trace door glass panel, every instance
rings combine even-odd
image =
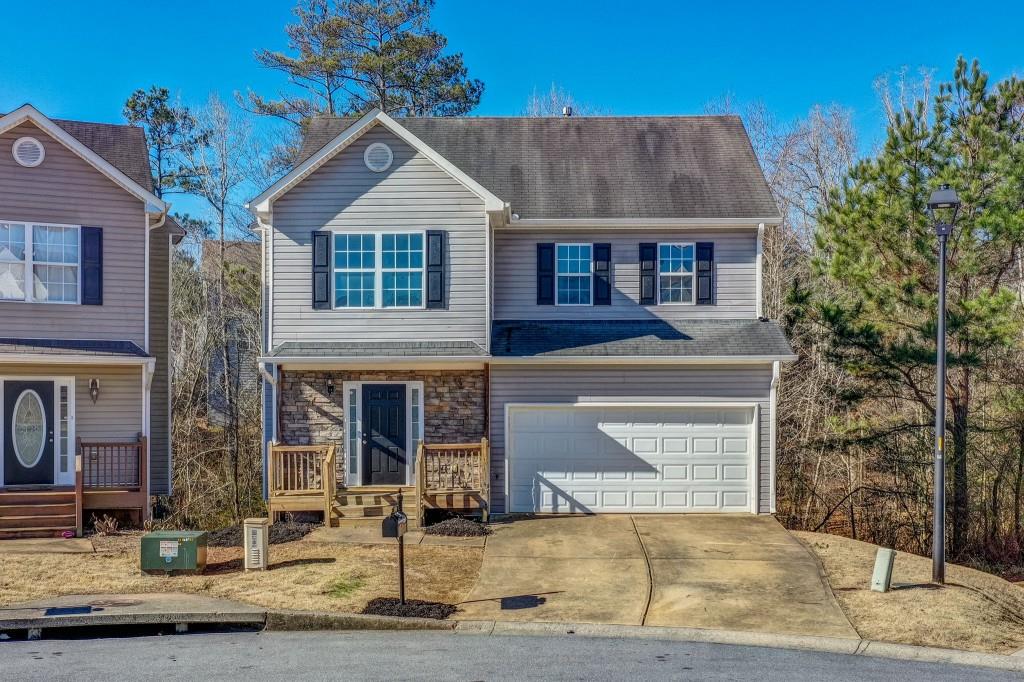
[[[41,398],[35,391],[27,390],[20,395],[13,410],[12,423],[13,444],[16,456],[23,467],[30,468],[38,463],[43,453],[44,448],[46,427],[44,410]]]
[[[59,460],[61,473],[67,473],[68,469],[69,412],[68,401],[68,386],[60,386],[60,435],[59,439],[60,449],[60,456]]]

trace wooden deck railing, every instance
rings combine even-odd
[[[268,510],[272,520],[277,512],[292,511],[324,511],[325,521],[329,522],[332,503],[336,491],[335,470],[335,445],[284,446],[269,443]]]
[[[124,509],[138,513],[138,523],[149,519],[150,511],[146,482],[148,477],[148,440],[144,435],[133,441],[86,441],[76,437],[75,458],[75,498],[76,528],[78,535],[82,535],[84,515],[91,509]]]
[[[430,500],[439,496],[460,495],[467,499],[473,498],[480,507],[485,523],[489,517],[490,482],[490,455],[488,440],[484,438],[478,443],[456,444],[420,444],[416,458],[416,491],[419,519],[424,519],[425,508],[430,505]]]

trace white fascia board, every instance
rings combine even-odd
[[[520,365],[552,364],[557,365],[581,365],[598,364],[602,365],[623,364],[668,365],[769,365],[775,362],[791,362],[798,358],[794,355],[779,356],[773,355],[757,356],[603,356],[554,356],[528,357],[495,357],[488,360],[489,364]]]
[[[531,218],[513,219],[505,229],[548,228],[567,228],[590,229],[613,228],[704,228],[727,229],[757,229],[759,225],[778,225],[781,221],[780,217],[765,217],[761,218],[559,218],[555,219]]]
[[[155,366],[156,359],[151,357],[125,356],[103,356],[68,354],[24,353],[0,354],[0,365],[11,363],[34,363],[56,365],[115,365],[120,366],[143,365]]]
[[[26,122],[31,122],[72,151],[124,189],[144,202],[148,213],[160,214],[168,211],[169,205],[154,194],[141,186],[47,117],[30,104],[26,104],[0,118],[0,134]]]
[[[257,362],[274,364],[286,370],[370,369],[382,368],[395,369],[414,369],[421,368],[444,369],[482,369],[489,359],[476,356],[455,356],[447,357],[425,356],[379,356],[375,357],[324,357],[320,358],[302,357],[259,357]]]
[[[484,201],[486,212],[493,213],[505,211],[507,204],[455,166],[427,144],[414,135],[385,113],[375,108],[355,122],[312,156],[291,171],[245,206],[259,215],[269,213],[273,202],[334,156],[359,138],[374,125],[380,124],[418,151]]]

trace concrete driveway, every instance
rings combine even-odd
[[[478,584],[461,607],[463,619],[601,623],[708,628],[856,638],[857,634],[837,604],[812,554],[771,517],[743,515],[599,515],[538,517],[497,526],[495,534],[488,539]]]

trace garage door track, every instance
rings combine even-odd
[[[461,607],[463,619],[601,623],[705,628],[856,638],[857,634],[833,597],[816,559],[772,517],[744,515],[598,515],[540,517],[497,525],[495,534],[487,542],[479,582]]]

